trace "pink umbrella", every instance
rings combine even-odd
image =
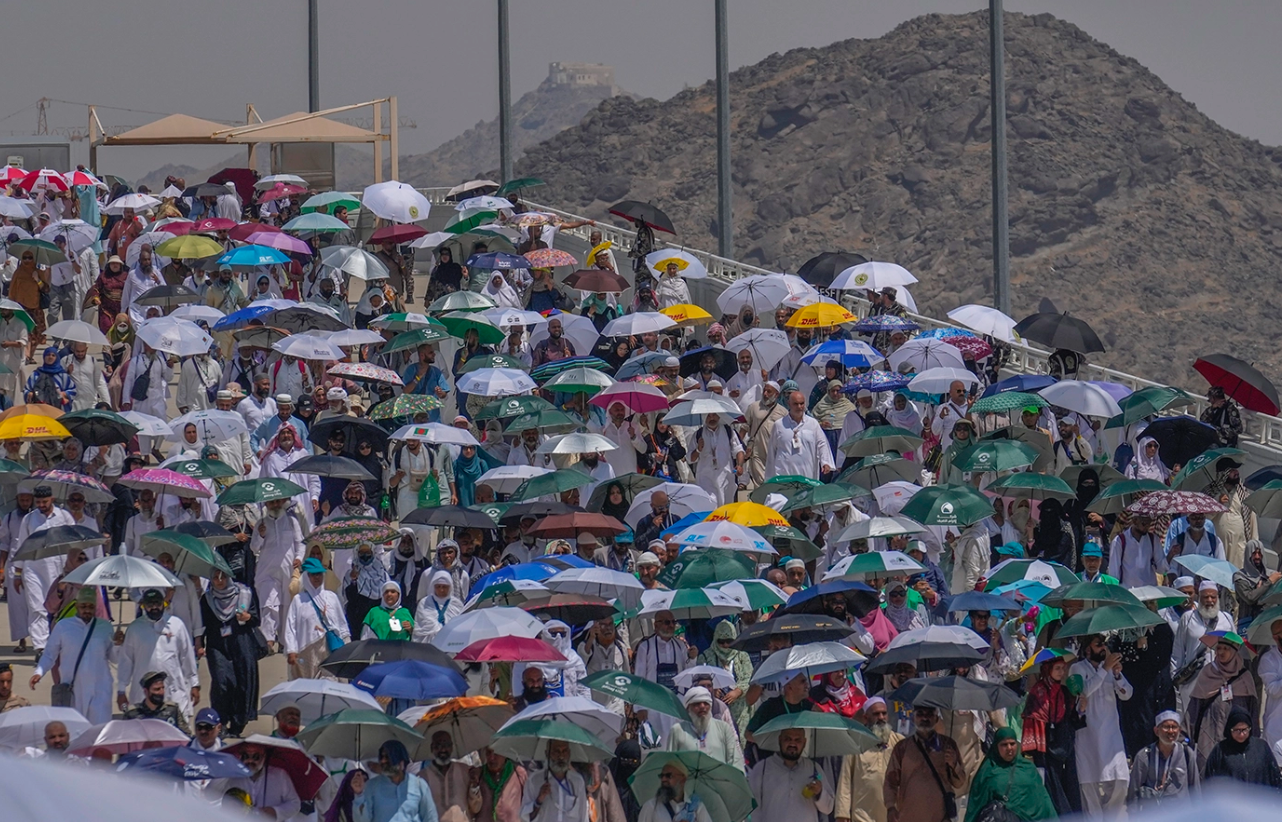
[[[509,635],[490,639],[482,639],[467,646],[455,655],[456,662],[565,662],[565,657],[547,642],[540,639]]]
[[[620,382],[608,387],[589,400],[591,404],[607,409],[617,401],[635,413],[646,413],[654,411],[666,411],[668,407],[668,400],[664,392],[657,387],[640,382]]]
[[[246,242],[248,237],[254,234],[261,233],[280,233],[280,229],[270,224],[257,222],[247,222],[237,225],[229,231],[229,237],[234,240]]]
[[[166,220],[159,221],[151,227],[153,231],[161,231],[176,236],[181,236],[189,233],[193,230],[195,223],[191,221],[177,218],[170,218]]]
[[[197,221],[191,230],[199,233],[229,230],[235,227],[237,223],[231,219],[214,217],[216,218],[205,218]]]
[[[285,233],[277,232],[260,231],[249,235],[244,242],[270,247],[291,254],[298,254],[310,257],[314,254],[312,249],[306,242]]]
[[[168,493],[181,497],[209,498],[213,495],[197,479],[163,468],[135,470],[118,480],[124,485],[139,490],[149,489],[156,493]]]
[[[92,726],[74,739],[67,751],[68,755],[90,756],[99,751],[106,751],[114,755],[118,755],[151,748],[174,747],[189,744],[190,738],[165,721],[154,719],[135,719],[131,720],[113,720],[103,724]]]
[[[298,185],[282,183],[278,183],[271,188],[263,192],[258,198],[257,203],[262,204],[277,199],[290,197],[308,192],[306,188]]]
[[[965,355],[970,355],[972,359],[981,360],[992,354],[992,347],[981,338],[972,336],[950,336],[943,338],[943,342],[955,347]]]
[[[1196,513],[1213,514],[1225,512],[1226,507],[1217,500],[1206,494],[1195,492],[1167,490],[1147,493],[1126,508],[1127,512],[1136,515],[1143,515],[1152,517],[1173,516]]]

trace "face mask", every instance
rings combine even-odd
[[[358,554],[357,557],[360,564],[364,565],[368,565],[372,563],[375,557],[371,554],[367,555],[365,554]]]

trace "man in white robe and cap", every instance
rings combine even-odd
[[[105,620],[96,618],[98,588],[86,585],[77,593],[75,617],[59,620],[48,639],[48,644],[37,663],[29,684],[32,691],[49,670],[58,664],[62,683],[72,685],[75,709],[91,723],[98,724],[110,721],[112,717],[112,664],[115,654],[111,624]]]
[[[1122,673],[1122,657],[1109,651],[1102,635],[1097,634],[1083,639],[1081,651],[1084,658],[1070,666],[1070,676],[1080,676],[1083,683],[1081,697],[1087,726],[1077,731],[1075,746],[1076,764],[1084,815],[1097,818],[1103,815],[1116,816],[1124,806],[1129,784],[1129,771],[1119,718],[1117,702],[1131,699],[1134,690]]]
[[[604,424],[590,423],[589,429],[607,438],[618,447],[604,453],[605,460],[613,470],[614,477],[637,472],[637,454],[645,452],[646,445],[642,427],[635,419],[629,419],[627,415],[628,409],[622,402],[612,402],[607,409],[608,419]],[[584,491],[581,497],[586,500],[590,492]]]
[[[350,641],[350,631],[343,607],[336,593],[324,587],[326,568],[317,558],[308,558],[301,564],[302,582],[300,593],[290,602],[285,622],[282,649],[287,656],[290,679],[330,678],[328,674],[320,669],[320,663],[331,653],[327,643],[327,632],[333,631],[345,643]]]
[[[717,507],[735,501],[738,478],[743,475],[744,450],[737,433],[727,424],[723,424],[719,414],[709,412],[704,419],[704,424],[692,433],[687,443],[687,462],[694,467],[695,482],[712,496]]]
[[[1171,673],[1174,677],[1187,667],[1192,676],[1180,677],[1185,680],[1176,686],[1177,707],[1182,712],[1186,709],[1189,696],[1197,679],[1196,672],[1212,662],[1213,656],[1208,646],[1200,640],[1210,631],[1235,631],[1233,616],[1219,608],[1219,589],[1215,582],[1204,580],[1198,585],[1196,606],[1183,613],[1176,628],[1171,660]]]
[[[121,411],[131,410],[168,420],[167,403],[169,395],[169,386],[172,370],[165,354],[154,349],[139,338],[137,349],[127,365],[123,386]]]
[[[142,701],[144,694],[139,678],[142,672],[157,671],[165,674],[166,700],[176,704],[188,725],[192,722],[195,704],[199,701],[200,685],[192,635],[182,620],[166,611],[164,596],[160,590],[152,588],[145,592],[141,601],[143,616],[134,620],[125,631],[117,630],[113,639],[117,646],[117,705],[122,712],[130,705]]]
[[[6,395],[10,402],[16,404],[22,395],[23,382],[22,371],[29,333],[27,327],[11,308],[0,309],[0,363],[8,368],[8,372],[0,376],[0,390]]]
[[[691,688],[684,694],[682,701],[690,716],[690,722],[679,722],[666,734],[666,750],[671,751],[699,751],[742,771],[744,767],[744,758],[736,730],[730,723],[712,716],[712,695],[706,687],[696,686]]]
[[[288,586],[296,563],[301,568],[303,556],[303,535],[297,518],[285,511],[288,500],[280,499],[265,503],[265,511],[251,539],[251,549],[258,557],[254,586],[259,596],[261,629],[274,652],[280,642],[288,596]]]
[[[774,423],[766,449],[765,477],[784,475],[799,475],[818,480],[822,473],[834,471],[835,462],[826,436],[818,421],[806,414],[806,395],[798,390],[787,396],[788,414]]]
[[[62,570],[65,563],[65,556],[53,556],[47,558],[22,561],[23,593],[26,601],[28,620],[28,634],[37,653],[44,650],[50,635],[50,627],[45,603],[49,590]],[[68,511],[55,505],[51,487],[42,485],[34,489],[36,508],[25,516],[19,529],[16,541],[17,550],[21,551],[21,546],[32,533],[52,527],[75,525],[74,520]]]
[[[18,535],[23,519],[34,509],[34,498],[30,492],[17,493],[16,508],[0,518],[0,551],[5,557],[5,574],[4,585],[7,595],[6,601],[11,640],[19,643],[16,652],[25,652],[29,626],[26,597],[22,589],[22,576],[19,563],[15,563],[13,558],[19,551]]]

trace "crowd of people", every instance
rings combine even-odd
[[[58,181],[11,171],[1,203],[5,298],[0,304],[1,569],[15,653],[34,653],[28,687],[52,677],[54,705],[79,717],[48,720],[0,665],[0,745],[23,737],[26,755],[135,764],[130,751],[94,740],[109,723],[158,719],[203,753],[230,755],[234,775],[192,782],[205,799],[274,817],[332,822],[853,822],[1040,819],[1186,802],[1215,776],[1282,788],[1282,632],[1277,555],[1263,544],[1258,515],[1271,497],[1240,477],[1242,419],[1229,387],[1211,387],[1201,447],[1166,455],[1160,411],[1117,395],[1107,416],[1048,387],[1077,389],[1082,352],[1056,351],[1056,378],[1002,378],[1010,330],[921,330],[906,307],[908,283],[859,266],[857,286],[778,275],[741,279],[698,301],[699,259],[655,242],[656,221],[637,215],[632,248],[615,246],[592,221],[568,221],[488,189],[464,192],[445,231],[430,235],[396,210],[421,194],[373,187],[359,198],[280,178],[108,193],[84,168]],[[317,754],[321,730],[342,718],[309,698],[341,686],[340,708],[367,706],[402,721],[374,748]],[[107,584],[92,574],[121,556],[134,560],[121,574],[161,573],[167,584]],[[263,659],[283,655],[289,695],[259,685]],[[588,234],[584,260],[553,246],[560,231]],[[361,244],[349,221],[363,207],[379,217],[374,235]],[[251,734],[268,703],[272,735]]]

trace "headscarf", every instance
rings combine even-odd
[[[721,647],[718,641],[727,639],[732,641],[738,637],[738,631],[734,624],[726,620],[717,623],[714,630],[713,641],[703,653],[704,659],[720,668],[728,669],[733,666],[737,674],[747,665],[749,670],[752,664],[746,652],[730,647]]]
[[[356,308],[356,313],[364,315],[373,315],[385,310],[388,304],[386,295],[381,287],[376,286],[372,287],[367,286]],[[371,297],[376,294],[384,299],[383,306],[376,309],[371,305]]]
[[[211,582],[205,593],[206,602],[217,619],[221,622],[228,622],[233,618],[238,607],[242,605],[248,607],[252,599],[252,593],[248,586],[238,583],[229,576],[227,586],[220,591]]]
[[[480,477],[492,468],[497,467],[501,464],[477,445],[474,452],[470,458],[464,456],[461,448],[459,455],[454,461],[454,471],[459,505],[464,506],[474,505],[475,499],[475,487]]]
[[[49,346],[43,351],[43,356],[54,355],[56,361],[51,365],[45,364],[42,359],[41,364],[35,369],[37,373],[46,374],[50,376],[55,376],[67,373],[61,362],[57,357],[59,350],[57,346]]]
[[[442,607],[446,605],[452,597],[453,581],[451,574],[447,571],[442,569],[434,572],[430,578],[429,595],[435,604]],[[438,597],[435,591],[438,585],[445,585],[451,590],[444,598]]]
[[[482,295],[491,299],[499,308],[521,308],[520,299],[515,289],[508,283],[501,273],[495,271],[490,277],[481,291]],[[495,285],[496,278],[500,284]]]
[[[356,583],[358,593],[368,599],[380,599],[384,584],[389,581],[388,571],[376,555],[371,557],[369,564],[362,564],[359,553],[353,558],[359,569],[359,573]]]
[[[565,622],[558,620],[550,620],[545,624],[540,637],[569,660],[572,652],[569,626]],[[550,632],[554,629],[562,629],[565,633],[560,636],[555,636]]]
[[[1006,741],[1015,741],[1017,737],[1013,729],[1005,726],[996,732],[986,757],[975,776],[970,791],[969,801],[974,809],[981,809],[994,800],[1004,801],[1008,808],[1019,809],[1018,818],[1039,819],[1051,819],[1056,817],[1056,811],[1042,777],[1033,762],[1018,753],[1010,763],[1003,760],[998,751],[1000,743]]]
[[[1049,499],[1042,501],[1039,510],[1039,521],[1030,552],[1032,556],[1058,560],[1060,555],[1064,521],[1062,505],[1059,500]]]
[[[908,630],[912,627],[913,619],[917,612],[907,605],[906,597],[903,605],[894,606],[888,597],[883,610],[886,617],[899,633]]]
[[[1157,443],[1153,437],[1141,437],[1133,461],[1127,470],[1127,476],[1136,479],[1153,479],[1165,483],[1171,475],[1169,470],[1162,461],[1160,455],[1160,445],[1158,451],[1151,459],[1147,455],[1147,443]]]
[[[1196,698],[1218,698],[1224,686],[1229,686],[1233,697],[1253,697],[1257,693],[1254,678],[1250,674],[1243,658],[1242,651],[1239,647],[1227,665],[1222,666],[1214,655],[1210,662],[1199,671],[1191,695]]]
[[[400,585],[396,582],[389,579],[383,583],[380,589],[379,604],[384,610],[393,613],[401,608],[402,593]],[[390,589],[395,590],[397,597],[396,601],[390,606],[386,602],[381,595]]]
[[[132,347],[135,342],[135,330],[130,316],[126,313],[119,313],[105,335],[113,348],[120,345],[128,345]],[[123,321],[127,328],[122,332],[118,328]]]
[[[1232,736],[1231,729],[1237,725],[1244,723],[1254,727],[1250,712],[1240,706],[1234,706],[1230,711],[1222,732],[1223,740],[1219,745],[1225,754],[1242,754],[1250,743],[1250,737],[1244,742],[1240,743]]]
[[[623,499],[620,503],[615,504],[610,501],[610,491],[615,487],[619,488],[622,493],[624,489],[620,483],[611,481],[607,481],[601,511],[603,515],[613,517],[621,522],[625,522],[630,506],[626,497],[626,492],[623,493]]]
[[[923,427],[921,416],[919,411],[906,392],[902,391],[896,393],[895,397],[904,397],[907,404],[904,410],[895,410],[892,403],[891,408],[886,413],[887,420],[891,426],[907,430],[915,434],[921,434]]]
[[[324,817],[324,822],[355,822],[355,818],[353,806],[356,796],[351,786],[354,777],[358,774],[365,774],[366,772],[358,767],[347,773],[343,778],[336,796]]]
[[[892,623],[886,617],[881,608],[874,608],[863,617],[859,618],[859,622],[872,634],[877,652],[884,651],[893,639],[898,635],[898,631]]]
[[[266,449],[266,453],[270,453],[280,448],[279,441],[280,437],[283,432],[288,431],[292,433],[294,437],[294,451],[299,450],[303,448],[298,432],[292,423],[282,423],[273,437],[268,444]]]
[[[811,412],[824,429],[841,429],[848,413],[855,410],[855,406],[846,394],[839,392],[835,400],[830,395],[831,389],[835,386],[840,388],[842,383],[838,380],[833,380],[828,383],[823,395],[815,404]]]
[[[77,451],[77,456],[73,458],[62,457],[54,467],[58,470],[81,472],[83,468],[85,447],[83,442],[77,438],[72,437],[63,441],[64,450],[68,443],[74,443]]]

